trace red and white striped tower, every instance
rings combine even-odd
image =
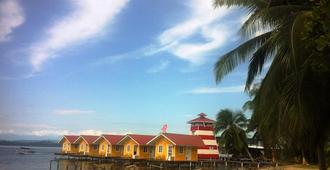
[[[214,125],[215,121],[210,119],[206,118],[206,114],[202,113],[200,113],[198,118],[188,121],[189,124],[191,124],[191,133],[192,135],[196,135],[201,137],[203,141],[205,146],[203,147],[198,148],[198,159],[219,159],[219,155],[218,146],[214,133]]]

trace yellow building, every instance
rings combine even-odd
[[[148,146],[147,144],[151,139],[155,137],[156,136],[148,135],[142,135],[132,134],[128,134],[117,143],[118,144],[123,146],[123,156],[126,157],[136,159],[153,159],[154,157],[154,147],[152,146]]]
[[[81,135],[75,140],[74,144],[78,144],[79,146],[78,152],[81,154],[86,155],[94,156],[98,156],[98,145],[93,143],[100,136],[85,135]]]
[[[98,155],[102,157],[121,157],[123,154],[123,148],[121,145],[117,145],[117,143],[125,136],[119,135],[103,135],[101,136],[92,143],[99,145],[98,146],[99,150],[98,151]]]
[[[197,161],[198,159],[197,152],[197,148],[202,147],[204,147],[204,144],[201,138],[202,137],[191,135],[178,134],[168,133],[162,133],[155,137],[146,144],[151,145],[155,146],[155,159],[160,160],[186,161]]]
[[[73,135],[64,135],[60,141],[59,142],[62,146],[62,150],[61,148],[62,153],[78,153],[79,146],[77,144],[73,144],[75,143],[73,142],[79,138],[79,136]]]

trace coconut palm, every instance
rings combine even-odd
[[[224,146],[228,154],[229,151],[236,152],[246,152],[252,161],[255,161],[248,150],[246,134],[244,128],[246,128],[248,123],[248,121],[242,112],[240,111],[235,112],[231,110],[227,109],[223,109],[218,112],[216,119],[215,128],[215,132],[216,134],[220,132],[221,132],[220,141],[221,145],[225,145]]]
[[[309,21],[313,14],[313,10],[319,1],[298,0],[214,0],[215,7],[222,6],[237,6],[242,7],[248,10],[250,16],[241,27],[240,33],[245,37],[249,38],[246,42],[224,55],[220,57],[215,66],[216,81],[218,83],[229,73],[240,64],[249,60],[248,76],[246,82],[246,90],[249,90],[256,76],[261,73],[265,62],[272,62],[262,82],[255,98],[252,120],[259,131],[264,140],[268,141],[270,145],[279,144],[291,145],[303,149],[316,150],[318,154],[319,166],[320,169],[326,169],[324,146],[329,133],[330,126],[329,122],[330,108],[329,102],[330,96],[330,70],[320,72],[317,68],[324,65],[329,68],[328,58],[319,61],[315,54],[321,53],[306,48],[310,43],[307,35],[315,35],[310,33],[311,28],[307,28],[303,25]],[[262,35],[254,36],[257,32],[264,32]],[[321,43],[323,48],[325,43]],[[329,5],[328,1],[324,4]],[[328,50],[327,45],[324,49]]]

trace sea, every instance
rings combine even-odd
[[[50,164],[50,160],[54,159],[55,156],[54,153],[59,152],[61,148],[59,147],[28,147],[32,149],[30,150],[36,151],[33,153],[24,155],[20,154],[17,153],[17,150],[21,147],[19,146],[1,146],[0,144],[0,170],[49,170]]]

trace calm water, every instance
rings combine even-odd
[[[16,153],[16,149],[20,148],[18,147],[20,146],[0,146],[0,170],[48,170],[49,168],[49,164],[51,159],[54,159],[54,153],[60,151],[60,148],[54,147],[29,147],[35,151],[35,153],[26,155],[21,155]]]

